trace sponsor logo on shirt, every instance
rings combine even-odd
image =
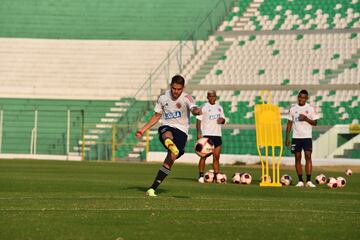
[[[179,118],[181,117],[181,113],[180,111],[177,111],[173,112],[166,112],[165,111],[164,116],[166,120],[175,118]]]
[[[209,115],[209,120],[212,120],[220,118],[220,114],[216,114],[212,115]]]

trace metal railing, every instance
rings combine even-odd
[[[84,114],[82,110],[72,110],[68,109],[63,111],[57,110],[41,110],[36,109],[32,110],[0,110],[0,153],[15,154],[33,154],[68,155],[72,152],[78,152],[78,142],[83,134],[82,129]]]

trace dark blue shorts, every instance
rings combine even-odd
[[[202,137],[204,137],[210,139],[212,143],[213,143],[215,148],[222,145],[222,138],[219,136],[214,136],[206,135]]]
[[[297,152],[301,152],[302,150],[310,152],[312,152],[312,139],[310,138],[298,139],[300,138],[293,138],[292,141],[291,150],[293,153]]]
[[[187,134],[180,130],[169,126],[164,125],[164,126],[159,127],[158,131],[159,135],[159,139],[163,146],[167,149],[162,138],[162,134],[168,131],[172,132],[173,137],[173,141],[174,143],[177,147],[179,151],[179,155],[176,157],[178,158],[184,154],[185,152],[185,148],[187,140]]]

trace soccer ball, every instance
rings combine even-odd
[[[240,176],[240,180],[242,184],[250,184],[252,180],[252,176],[248,173],[242,173]]]
[[[216,177],[216,183],[222,184],[226,184],[227,180],[227,178],[225,174],[223,173],[218,173]]]
[[[290,175],[285,174],[281,177],[280,181],[282,185],[287,186],[291,185],[292,181],[292,179]]]
[[[197,155],[201,157],[206,157],[210,156],[213,152],[214,148],[214,146],[211,140],[207,138],[201,138],[199,139],[198,139],[195,145],[194,149]]]
[[[336,181],[337,179],[337,187],[341,187],[339,188],[344,187],[345,187],[346,183],[346,179],[342,177],[337,177]]]
[[[262,176],[260,177],[260,181],[261,183],[263,179],[264,181],[262,182],[267,182],[268,179],[268,182],[272,182],[272,180],[270,176],[268,175],[264,175],[264,180]]]
[[[337,186],[337,182],[336,178],[332,177],[329,177],[327,180],[327,186],[330,188],[336,188]]]
[[[206,183],[210,183],[213,182],[214,178],[214,173],[211,171],[209,171],[204,174],[204,179]]]
[[[232,182],[236,184],[240,184],[240,173],[236,172],[236,174],[235,172],[232,178]]]
[[[347,174],[345,175],[351,176],[352,174],[352,170],[351,169],[347,169],[345,173]]]
[[[325,184],[327,181],[327,179],[325,175],[323,174],[319,174],[321,175],[316,176],[315,180],[317,184]]]

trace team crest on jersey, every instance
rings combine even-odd
[[[166,120],[170,119],[179,118],[181,117],[181,113],[180,111],[177,111],[173,112],[166,112],[165,111],[164,116]]]
[[[179,110],[182,106],[183,105],[179,102],[178,103],[177,101],[176,106]]]

